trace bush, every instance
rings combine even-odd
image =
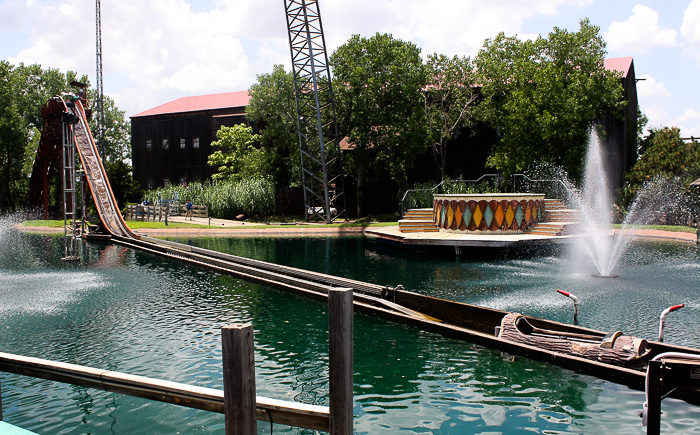
[[[253,216],[266,216],[274,213],[276,209],[275,192],[274,184],[270,181],[262,179],[246,179],[237,181],[225,181],[213,182],[207,181],[203,183],[194,182],[186,186],[174,186],[148,191],[145,196],[151,203],[156,204],[159,198],[166,200],[175,199],[181,204],[189,201],[194,204],[208,206],[209,214],[212,218],[232,219],[241,214]]]

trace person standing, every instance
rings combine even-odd
[[[192,209],[193,205],[192,205],[191,201],[188,200],[186,204],[186,214],[185,219],[186,221],[189,216],[189,220],[192,221]]]

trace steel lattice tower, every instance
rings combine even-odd
[[[103,82],[102,59],[101,26],[101,21],[100,0],[96,0],[96,90],[97,94],[96,99],[96,105],[97,141],[100,155],[103,161],[106,159],[105,148],[105,126],[104,103]]]
[[[330,71],[323,32],[318,0],[285,0],[285,5],[294,78],[295,97],[296,101],[306,220],[323,221],[330,224],[334,218],[345,217],[346,209],[341,154]]]

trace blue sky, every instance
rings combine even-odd
[[[445,0],[319,0],[329,52],[343,43],[353,34],[370,36],[377,32],[391,33],[398,38],[415,42],[425,54],[433,52],[474,56],[487,38],[494,37],[500,32],[525,38],[547,35],[555,26],[576,31],[581,19],[586,17],[602,31],[610,57],[633,56],[637,77],[645,80],[638,83],[640,108],[650,119],[650,126],[679,126],[684,137],[700,135],[700,0],[643,1],[605,0]],[[104,89],[129,116],[181,97],[248,89],[258,74],[270,72],[275,63],[290,65],[283,0],[244,0],[121,0],[101,2]],[[39,63],[43,66],[77,71],[95,81],[95,2],[90,0],[1,0],[0,5],[0,56],[11,63]]]

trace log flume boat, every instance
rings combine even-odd
[[[621,332],[608,333],[591,329],[423,295],[404,290],[401,286],[393,287],[363,282],[269,263],[140,235],[130,230],[120,215],[87,123],[87,117],[79,100],[68,106],[61,98],[55,97],[46,111],[48,125],[59,131],[61,113],[72,113],[76,120],[72,125],[75,144],[83,164],[90,169],[87,175],[103,228],[114,242],[140,250],[176,259],[321,300],[326,299],[330,287],[352,288],[356,310],[490,348],[546,362],[581,373],[594,376],[641,390],[645,389],[645,371],[649,361],[661,354],[670,352],[695,355],[700,355],[700,350],[661,342],[626,336]],[[673,395],[698,404],[697,390],[682,390]],[[62,143],[57,136],[54,148]]]

